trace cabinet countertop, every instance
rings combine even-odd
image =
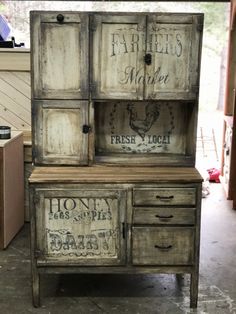
[[[5,146],[20,136],[24,134],[23,133],[22,131],[11,131],[11,138],[9,139],[0,139],[0,147],[4,147]]]
[[[125,167],[109,166],[111,167],[103,166],[93,166],[89,167],[36,167],[33,171],[28,181],[35,184],[38,183],[96,183],[100,182],[107,183],[159,183],[172,182],[181,183],[202,182],[202,178],[197,169],[186,167]]]

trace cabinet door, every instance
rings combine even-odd
[[[92,43],[92,98],[97,99],[131,99],[135,100],[152,99],[196,99],[198,94],[200,53],[203,22],[203,15],[199,14],[170,14],[130,15],[100,15],[93,16],[91,25],[92,35],[91,39]]]
[[[196,15],[188,14],[158,14],[148,16],[148,22],[146,44],[146,55],[150,61],[146,66],[145,87],[145,99],[196,99],[198,94],[199,84],[200,59],[201,39],[203,24],[203,14]]]
[[[88,124],[88,102],[84,101],[64,101],[60,100],[48,101],[44,100],[40,101],[33,101],[33,140],[34,142],[33,157],[35,164],[43,164],[86,165],[88,162],[88,133],[83,133],[83,126]]]
[[[33,97],[41,99],[88,99],[88,16],[84,14],[63,12],[48,12],[44,13],[32,12],[31,17],[31,41],[32,59],[31,61],[33,70],[32,75]]]
[[[36,246],[40,253],[38,261],[43,260],[47,260],[47,264],[67,264],[102,265],[125,264],[125,243],[123,226],[125,222],[126,204],[126,195],[124,190],[107,190],[96,188],[84,189],[80,186],[79,188],[75,186],[71,187],[64,186],[61,188],[57,188],[36,189],[34,197],[36,220],[36,237],[37,241]]]
[[[145,52],[145,39],[146,17],[141,15],[101,15],[92,15],[91,27],[92,39],[92,83],[91,87],[92,91],[92,97],[95,99],[143,99],[143,85],[140,79],[144,74],[144,64],[143,59]]]

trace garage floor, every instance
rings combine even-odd
[[[236,211],[231,210],[231,202],[225,200],[224,193],[220,184],[213,183],[210,187],[211,193],[207,198],[203,199],[201,255],[199,297],[198,310],[189,310],[189,276],[185,275],[182,279],[176,279],[175,275],[68,275],[43,275],[41,287],[42,295],[42,307],[36,310],[32,305],[31,292],[29,248],[29,224],[25,225],[23,229],[12,242],[6,250],[0,252],[0,314],[24,314],[28,313],[47,314],[59,314],[66,313],[70,314],[105,313],[159,314],[198,313],[204,314],[208,313],[221,314],[236,313]]]

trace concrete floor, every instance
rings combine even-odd
[[[29,225],[25,224],[23,230],[19,233],[6,250],[0,252],[0,314],[24,314],[28,313],[47,314],[59,314],[66,313],[71,314],[104,313],[161,314],[200,313],[229,314],[236,313],[236,211],[231,210],[231,202],[225,200],[224,193],[220,184],[211,184],[211,194],[203,200],[202,219],[202,230],[200,276],[199,297],[198,309],[192,311],[189,307],[189,276],[185,275],[180,282],[174,275],[63,275],[59,276],[51,275],[43,275],[41,287],[42,295],[42,308],[36,309],[32,306],[31,293],[29,247]]]

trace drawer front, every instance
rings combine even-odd
[[[134,265],[189,265],[193,264],[194,250],[194,228],[168,227],[165,228],[161,227],[134,227],[132,237],[132,261]]]
[[[175,224],[194,225],[195,223],[195,217],[196,209],[194,208],[169,208],[162,207],[158,208],[158,207],[154,208],[150,207],[148,208],[144,208],[138,207],[140,208],[134,208],[134,212],[133,221],[134,224],[167,224],[171,225]]]
[[[133,190],[133,204],[137,206],[148,205],[196,205],[196,192],[195,188],[180,188],[168,187],[166,188],[138,188]]]

